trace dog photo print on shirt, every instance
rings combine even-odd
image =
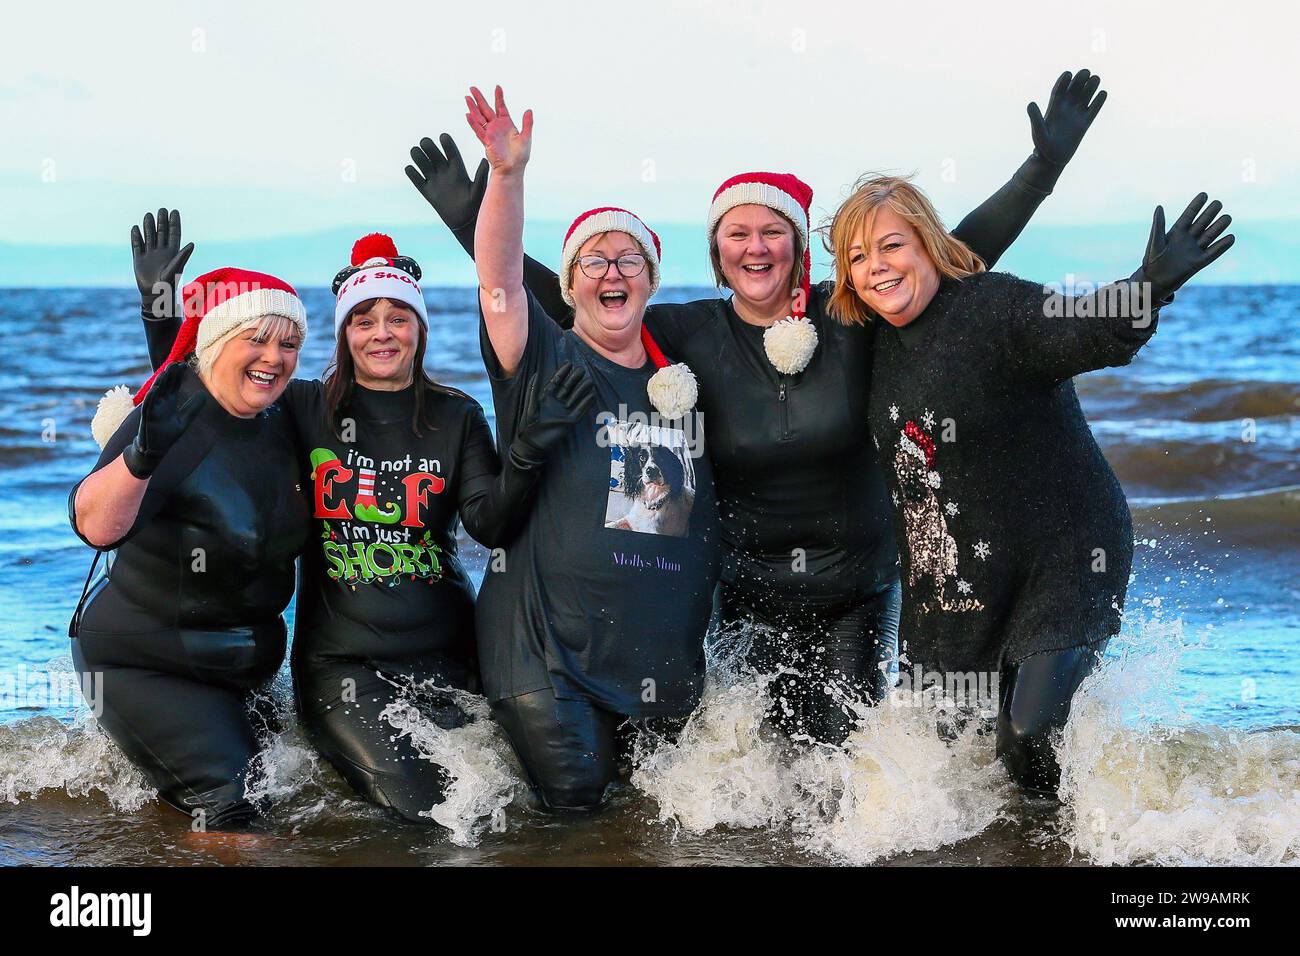
[[[679,537],[688,535],[690,514],[695,500],[695,473],[685,434],[681,429],[611,420],[606,426],[611,454],[610,486],[605,523],[606,528]]]

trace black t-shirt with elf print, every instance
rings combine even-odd
[[[474,591],[457,553],[456,533],[460,503],[493,480],[499,463],[482,409],[472,398],[452,388],[425,389],[428,424],[415,436],[412,425],[416,385],[397,392],[372,391],[356,385],[338,430],[327,421],[323,385],[317,381],[294,380],[286,391],[286,401],[296,421],[304,488],[310,495],[314,530],[302,562],[293,654],[296,662],[323,656],[397,664],[417,660],[464,687],[476,670],[473,637]]]
[[[655,367],[627,368],[603,358],[571,331],[561,331],[529,293],[528,342],[515,374],[505,376],[480,321],[482,354],[492,384],[500,448],[508,448],[522,415],[528,381],[535,375],[540,389],[563,363],[575,363],[590,372],[595,388],[595,405],[546,464],[535,503],[516,540],[487,568],[478,604],[478,640],[485,690],[493,700],[551,688],[560,699],[586,699],[616,713],[639,717],[687,714],[697,702],[704,676],[704,642],[717,574],[716,505],[711,468],[701,446],[700,416],[696,410],[677,420],[659,420],[645,391]]]

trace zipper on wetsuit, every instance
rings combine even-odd
[[[787,383],[786,376],[782,375],[778,394],[779,406],[779,413],[780,435],[781,440],[788,440],[790,436],[787,394]]]

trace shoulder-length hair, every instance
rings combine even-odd
[[[915,229],[926,252],[941,275],[951,279],[961,279],[986,270],[985,264],[966,244],[949,233],[929,200],[921,190],[910,182],[911,178],[868,174],[855,183],[854,191],[821,230],[826,248],[834,256],[834,287],[829,306],[830,314],[844,324],[861,325],[876,317],[859,295],[853,285],[850,264],[850,246],[870,238],[878,211],[883,207],[890,209]]]
[[[324,373],[324,392],[326,413],[330,429],[341,438],[346,411],[354,394],[356,385],[355,366],[347,341],[346,328],[355,315],[367,312],[379,302],[380,297],[361,301],[349,311],[338,336],[334,353]],[[389,299],[390,304],[411,312],[419,329],[413,364],[413,379],[415,386],[415,399],[410,428],[415,436],[422,436],[422,427],[436,431],[427,398],[431,392],[441,393],[450,391],[432,380],[423,367],[427,343],[427,330],[409,306]]]

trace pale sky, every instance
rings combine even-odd
[[[947,218],[953,221],[1004,180],[1032,148],[1025,106],[1033,98],[1042,106],[1059,71],[1087,67],[1100,74],[1110,99],[1038,222],[1085,223],[1147,220],[1156,201],[1178,209],[1199,189],[1222,198],[1235,217],[1300,218],[1296,40],[1300,19],[1293,7],[1251,0],[1152,4],[1135,2],[945,4],[844,2],[551,4],[525,2],[320,4],[230,2],[42,3],[8,7],[0,48],[0,112],[7,147],[0,154],[0,242],[117,243],[146,209],[164,204],[184,209],[187,229],[212,240],[280,236],[336,226],[421,222],[431,215],[403,175],[407,149],[422,135],[451,131],[473,167],[482,153],[465,124],[462,98],[469,84],[503,85],[515,116],[532,107],[537,125],[527,198],[529,216],[564,220],[593,205],[627,205],[652,221],[701,222],[718,182],[750,168],[795,172],[814,186],[818,210],[828,213],[865,170],[914,171]]]

